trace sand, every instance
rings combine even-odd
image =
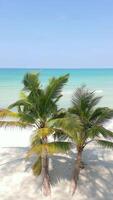
[[[20,135],[22,140],[19,142],[19,136],[20,132],[18,133],[14,131],[10,130],[11,132],[15,132],[9,137],[12,138],[14,133],[17,134],[17,141],[15,135],[15,143],[10,141],[5,141],[5,137],[7,138],[9,134],[7,129],[7,134],[3,137],[3,130],[6,134],[6,130],[0,129],[0,140],[1,139],[0,146],[1,144],[0,151],[0,200],[47,200],[80,200],[113,200],[113,151],[96,146],[93,144],[88,145],[84,152],[83,156],[83,160],[84,160],[86,164],[85,169],[81,170],[77,191],[73,197],[71,197],[70,192],[70,181],[74,159],[76,155],[76,150],[72,149],[68,155],[56,155],[50,158],[49,166],[50,170],[50,175],[52,186],[52,192],[51,197],[44,197],[41,192],[41,177],[34,177],[31,170],[30,165],[31,167],[33,159],[26,162],[24,158],[29,144],[25,143],[26,139],[24,141],[25,135]],[[30,134],[30,130],[26,130],[25,136],[28,132],[28,138]],[[109,125],[109,130],[112,127]],[[3,140],[5,148],[3,147]],[[26,141],[29,142],[29,140]]]

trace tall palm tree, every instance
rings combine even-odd
[[[61,92],[63,87],[66,83],[68,79],[68,75],[65,75],[58,78],[53,78],[50,80],[48,85],[44,88],[41,85],[39,79],[39,74],[33,74],[29,73],[27,74],[26,74],[23,81],[24,87],[22,92],[21,93],[21,98],[16,102],[9,106],[9,109],[12,109],[16,107],[18,112],[16,113],[12,111],[8,110],[1,110],[0,115],[1,117],[10,116],[14,116],[18,117],[18,121],[10,121],[4,120],[0,122],[0,126],[17,126],[24,127],[29,126],[33,127],[33,134],[31,143],[31,147],[28,152],[28,156],[31,156],[32,154],[36,154],[37,158],[35,162],[32,167],[33,173],[36,175],[42,174],[43,180],[42,184],[43,192],[46,196],[50,194],[50,180],[48,170],[48,154],[52,154],[62,152],[66,152],[70,147],[70,143],[68,142],[49,142],[48,140],[48,136],[53,135],[57,132],[59,132],[54,128],[49,125],[49,124],[52,118],[57,117],[59,113],[60,115],[61,110],[58,109],[58,107],[57,103],[61,96],[62,96]]]
[[[103,147],[113,148],[113,142],[110,140],[113,136],[113,132],[110,131],[105,128],[104,125],[105,122],[113,117],[113,110],[112,110],[107,107],[99,107],[98,109],[97,105],[102,97],[99,97],[95,96],[95,91],[89,91],[85,86],[81,86],[83,87],[77,89],[74,93],[72,99],[72,105],[68,110],[67,116],[64,117],[64,118],[53,120],[54,123],[53,123],[55,127],[59,128],[70,138],[75,145],[77,150],[77,157],[75,162],[75,166],[73,174],[71,184],[72,193],[73,195],[75,191],[77,186],[77,182],[79,177],[80,169],[85,166],[83,166],[82,158],[82,154],[84,149],[89,143],[94,141],[98,143],[100,145],[105,146]]]

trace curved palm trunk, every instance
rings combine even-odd
[[[47,154],[46,154],[42,156],[42,177],[43,175],[42,189],[44,195],[47,196],[51,194],[50,181],[48,170],[48,158]]]
[[[46,148],[45,151],[43,155],[42,156],[42,175],[43,179],[42,186],[42,190],[44,195],[47,196],[51,194],[50,180],[48,167],[50,166],[48,166],[49,162]],[[45,143],[47,143],[47,137],[45,137],[44,140]]]
[[[77,151],[77,160],[75,162],[75,166],[72,177],[71,184],[72,196],[74,194],[77,188],[77,184],[80,172],[82,160],[82,156],[83,148],[78,148]]]

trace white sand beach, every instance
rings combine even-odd
[[[34,177],[30,167],[32,163],[32,160],[27,161],[26,162],[24,158],[29,144],[29,137],[32,130],[19,130],[5,129],[1,128],[0,131],[0,200],[37,200],[43,200],[47,199],[54,200],[65,200],[69,199],[78,200],[113,200],[113,151],[101,148],[97,146],[96,150],[93,144],[88,146],[84,153],[83,158],[86,164],[85,169],[81,170],[80,177],[77,190],[74,196],[71,198],[70,191],[70,181],[75,154],[75,148],[67,155],[55,155],[54,157],[50,157],[50,174],[52,186],[52,192],[51,197],[44,197],[41,192],[41,177]],[[113,130],[113,119],[105,126],[112,130]]]

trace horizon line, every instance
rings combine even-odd
[[[69,70],[74,69],[113,69],[113,66],[110,66],[106,67],[108,66],[98,67],[23,67],[25,66],[21,67],[22,66],[18,67],[20,66],[16,67],[12,66],[13,67],[1,67],[0,65],[0,69],[52,69],[50,70],[59,69],[59,70],[62,69],[60,70],[65,69],[63,70],[69,69],[67,70],[71,69]]]

